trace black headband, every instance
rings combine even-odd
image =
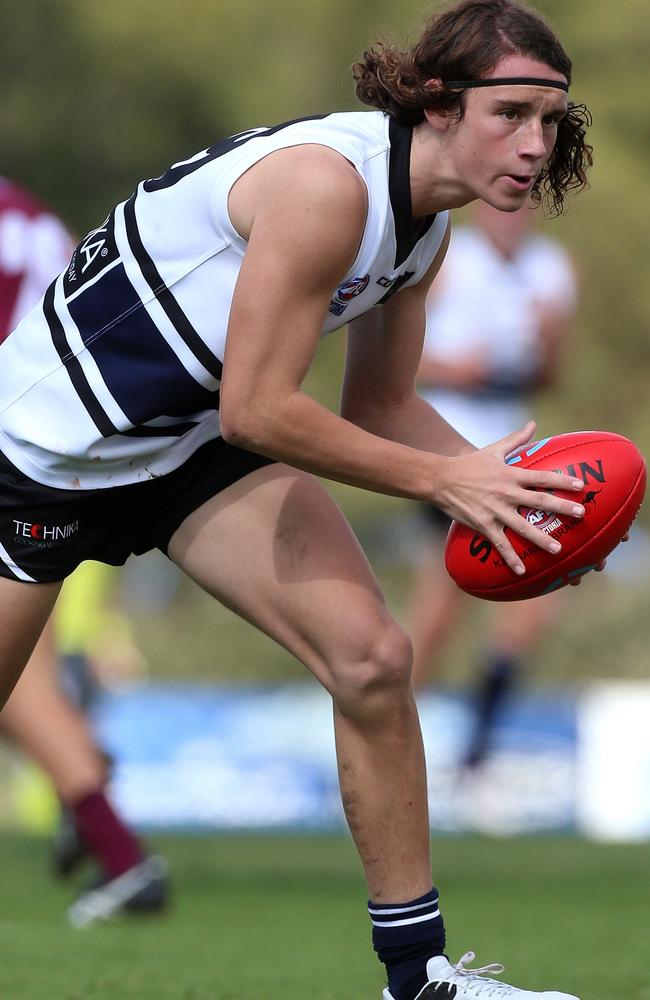
[[[504,78],[495,78],[459,81],[442,81],[447,88],[454,89],[466,89],[506,85],[525,85],[551,87],[568,92],[569,88],[568,84],[562,81],[550,79],[527,77],[508,77]]]

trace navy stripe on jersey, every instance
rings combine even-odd
[[[303,122],[324,120],[329,114],[305,116],[272,126],[264,126],[243,131],[221,140],[187,160],[174,164],[158,177],[144,181],[142,186],[145,192],[151,192],[171,187],[200,168],[205,164],[232,151],[252,139],[273,136],[278,132],[295,124],[299,124]]]
[[[135,213],[135,194],[124,204],[124,215],[127,236],[132,253],[142,272],[143,276],[171,322],[186,345],[207,371],[216,379],[220,379],[222,374],[222,364],[215,354],[209,349],[196,330],[163,280],[152,259],[144,247],[138,230]]]
[[[46,291],[43,304],[44,315],[48,325],[54,346],[64,366],[79,397],[102,436],[108,437],[117,433],[117,429],[110,419],[92,390],[81,365],[78,359],[71,350],[67,340],[63,326],[56,312],[54,305],[55,282],[53,282]]]
[[[107,271],[93,286],[90,294],[82,294],[67,303],[71,317],[78,326],[85,345],[97,364],[107,388],[129,421],[135,425],[141,425],[162,415],[184,418],[198,411],[218,409],[218,393],[207,389],[192,377],[162,335],[142,303],[138,294],[128,278],[121,264]],[[170,428],[162,435],[159,427],[138,427],[134,436],[174,436],[183,431]]]
[[[124,432],[124,436],[137,437],[148,437],[173,438],[182,436],[197,427],[199,422],[180,422],[175,424],[170,424],[164,427],[149,424],[133,428]]]

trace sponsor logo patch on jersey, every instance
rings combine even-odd
[[[101,226],[89,232],[75,249],[63,279],[64,295],[69,296],[94,278],[109,265],[113,263],[119,257],[114,234],[114,214],[112,211]]]
[[[362,277],[356,277],[345,283],[337,289],[330,303],[329,312],[337,316],[342,314],[351,300],[363,293],[370,281],[370,275],[367,274]]]

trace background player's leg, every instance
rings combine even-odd
[[[65,697],[58,683],[56,655],[52,626],[47,623],[33,652],[27,641],[16,628],[12,646],[5,644],[18,662],[18,651],[32,655],[0,714],[0,730],[50,777],[63,803],[69,808],[77,843],[67,847],[67,853],[77,861],[85,855],[92,856],[99,866],[101,880],[104,884],[104,898],[99,888],[83,892],[69,912],[76,925],[84,926],[93,920],[108,916],[143,899],[152,905],[139,908],[158,910],[163,905],[166,893],[165,876],[154,867],[150,870],[143,850],[137,839],[112,808],[104,793],[106,778],[105,758],[97,747],[87,722],[81,712]],[[116,883],[126,873],[134,873],[130,895],[115,901],[105,889]],[[17,605],[21,607],[33,592],[40,591],[42,585],[18,584],[29,589],[17,595]],[[57,584],[44,611],[47,617],[59,588]],[[75,864],[57,866],[66,874]],[[26,620],[22,628],[26,635]]]
[[[45,627],[24,671],[0,716],[0,727],[24,752],[39,764],[52,780],[61,799],[66,803],[72,803],[82,796],[103,786],[106,779],[106,760],[97,748],[85,718],[63,694],[58,683],[55,645],[52,625],[50,621]]]
[[[465,764],[470,768],[479,766],[489,753],[492,733],[496,719],[511,696],[516,685],[527,668],[539,642],[547,631],[557,613],[559,594],[550,594],[531,600],[518,602],[513,608],[509,605],[497,606],[492,609],[493,619],[491,631],[484,650],[473,695],[475,720],[465,757]]]
[[[281,465],[272,465],[250,474],[193,512],[173,534],[168,555],[207,591],[278,641],[308,667],[333,696],[340,783],[346,815],[365,870],[371,897],[376,901],[406,902],[430,891],[431,881],[424,759],[418,719],[410,686],[411,644],[389,614],[373,574],[347,522],[333,500],[313,477]]]
[[[491,645],[502,654],[517,659],[526,659],[531,655],[558,615],[561,599],[559,594],[555,593],[529,600],[518,602],[514,605],[497,605],[494,609],[494,621],[491,638]]]
[[[61,586],[60,582],[45,584],[33,584],[0,578],[0,709],[5,704],[36,644],[52,609]]]
[[[94,858],[104,879],[115,878],[143,861],[144,852],[134,835],[112,807],[105,794],[107,779],[106,759],[96,744],[87,719],[64,694],[59,683],[53,626],[49,620],[15,688],[0,715],[0,729],[23,753],[40,766],[52,782],[72,821],[76,843],[70,845],[63,860],[55,856],[55,865],[65,875],[86,855]]]
[[[413,643],[413,684],[420,688],[438,674],[442,654],[455,630],[465,603],[465,597],[445,570],[442,549],[431,548],[427,559],[416,571],[410,605],[407,614],[407,629]]]

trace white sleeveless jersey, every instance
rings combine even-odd
[[[447,212],[427,218],[414,238],[409,179],[411,131],[377,111],[335,114],[242,132],[171,167],[160,177],[142,182],[132,197],[115,208],[101,226],[90,233],[74,251],[70,265],[48,289],[42,301],[0,346],[0,449],[23,473],[43,484],[67,489],[112,487],[166,474],[181,465],[206,441],[219,436],[218,395],[231,300],[247,244],[233,228],[227,212],[228,193],[235,182],[250,166],[275,150],[302,144],[321,144],[337,150],[353,164],[368,187],[368,213],[361,245],[354,263],[333,295],[322,327],[325,335],[384,301],[399,288],[420,281],[441,245],[447,223]]]
[[[463,226],[455,229],[439,280],[429,297],[424,352],[451,362],[475,353],[488,363],[494,377],[493,384],[465,391],[442,386],[421,388],[421,394],[463,435],[479,448],[497,440],[521,426],[530,415],[526,389],[539,364],[539,334],[538,307],[549,308],[560,316],[571,317],[577,303],[577,291],[573,268],[568,254],[556,240],[537,234],[528,234],[511,258],[504,257],[485,234],[475,227]]]

